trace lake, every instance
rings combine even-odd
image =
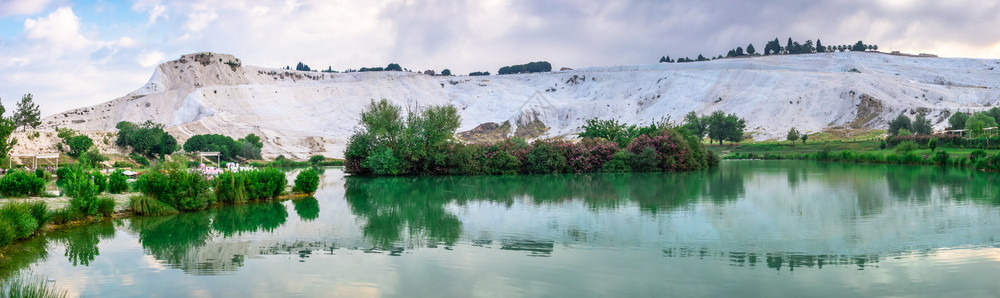
[[[724,161],[719,168],[701,172],[518,176],[370,178],[346,177],[340,168],[326,168],[315,198],[220,207],[200,212],[163,217],[137,217],[60,230],[16,245],[0,268],[0,278],[26,274],[55,279],[53,284],[74,296],[229,297],[318,296],[331,297],[509,297],[807,296],[811,297],[880,296],[1000,296],[995,274],[1000,268],[1000,175],[942,167],[824,163],[804,161]]]

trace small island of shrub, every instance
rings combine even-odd
[[[519,138],[506,139],[493,144],[466,144],[453,139],[459,124],[459,116],[454,106],[431,106],[418,113],[411,113],[404,118],[400,107],[383,100],[371,102],[361,114],[361,130],[352,135],[345,151],[345,171],[354,175],[487,175],[652,171],[687,171],[711,167],[718,164],[718,158],[702,144],[698,138],[684,129],[664,123],[642,126],[620,124],[613,120],[588,119],[578,141],[556,140],[537,140],[531,143]]]

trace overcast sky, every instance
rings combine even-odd
[[[789,36],[798,41],[821,39],[824,45],[851,44],[859,40],[877,44],[882,51],[925,52],[948,57],[1000,58],[1000,1],[842,0],[810,1],[787,0],[767,1],[724,0],[714,1],[624,0],[472,0],[294,0],[278,1],[200,0],[75,1],[67,0],[0,0],[0,99],[9,112],[24,93],[32,93],[44,115],[98,103],[124,95],[146,83],[156,65],[188,53],[207,51],[234,54],[246,64],[268,67],[293,66],[300,61],[316,69],[342,69],[381,66],[394,62],[413,70],[449,68],[458,75],[480,70],[495,73],[500,66],[543,60],[550,61],[554,68],[654,63],[663,55],[693,57],[723,55],[730,49],[752,43],[760,52],[766,40],[780,39],[783,45]]]

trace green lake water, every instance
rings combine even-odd
[[[339,168],[327,168],[314,198],[223,207],[173,216],[124,219],[56,231],[15,246],[0,268],[0,278],[31,274],[54,279],[52,284],[74,296],[107,297],[374,297],[648,297],[693,296],[736,297],[758,296],[835,297],[872,296],[988,297],[1000,296],[996,273],[1000,271],[1000,175],[926,166],[867,165],[785,161],[724,161],[718,169],[689,173],[654,173],[488,177],[429,177],[373,178],[346,177]]]

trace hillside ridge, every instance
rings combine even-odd
[[[113,131],[119,121],[142,122],[148,120],[165,125],[180,142],[195,134],[216,133],[238,138],[252,132],[264,138],[263,155],[303,159],[315,154],[341,158],[347,139],[355,129],[361,109],[373,99],[385,98],[410,110],[432,105],[455,104],[462,117],[460,131],[469,131],[485,123],[507,123],[511,131],[534,131],[529,136],[549,137],[573,135],[588,118],[614,118],[626,123],[643,124],[665,120],[680,121],[690,110],[703,115],[719,109],[746,118],[748,133],[755,139],[781,139],[791,126],[809,133],[831,128],[883,129],[887,122],[901,113],[909,115],[925,114],[939,130],[954,111],[979,111],[1000,103],[1000,60],[909,57],[867,52],[840,52],[734,58],[700,62],[590,67],[544,73],[484,76],[432,76],[410,72],[378,72],[322,73],[249,66],[230,54],[195,53],[158,65],[147,83],[131,93],[101,104],[58,113],[43,119],[43,128],[68,127],[83,131]]]

